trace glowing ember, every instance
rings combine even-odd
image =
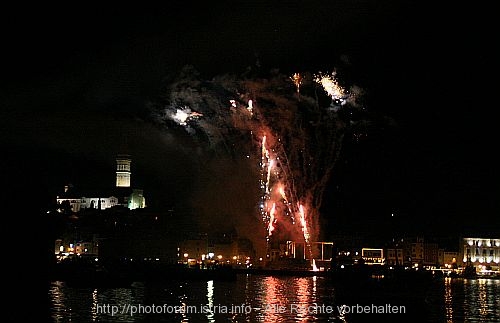
[[[299,94],[300,92],[300,87],[302,83],[303,78],[302,77],[299,73],[294,73],[290,78],[293,82],[295,84],[297,93]]]
[[[336,73],[332,71],[331,75],[326,75],[320,72],[318,75],[315,75],[314,81],[320,84],[330,97],[335,101],[339,101],[342,105],[346,103],[346,94],[345,90],[341,87],[335,77]]]
[[[313,259],[312,254],[312,250],[310,240],[310,236],[306,219],[305,211],[303,205],[299,205],[299,210],[300,222],[302,226],[302,229],[307,248],[309,253],[310,259]]]
[[[271,236],[275,228],[273,224],[275,223],[275,219],[274,215],[276,211],[276,203],[273,203],[273,205],[269,213],[270,215],[270,217],[268,229],[268,235]]]
[[[185,107],[184,109],[176,109],[176,113],[175,114],[171,114],[170,117],[180,125],[187,125],[187,121],[190,119],[199,118],[197,117],[203,116],[203,114],[196,112],[192,112],[190,108]]]
[[[251,113],[249,114],[253,115],[253,102],[252,100],[248,100],[248,105],[247,110]]]

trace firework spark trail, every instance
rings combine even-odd
[[[285,205],[288,212],[288,215],[291,220],[292,224],[295,224],[295,219],[294,212],[291,205],[292,205],[289,201],[285,192],[285,189],[283,184],[281,182],[278,187],[278,192],[283,200],[283,202]]]
[[[274,224],[276,220],[274,215],[276,211],[276,203],[273,203],[271,210],[269,211],[270,217],[268,228],[268,236],[271,236],[273,231],[275,230]]]
[[[274,161],[275,160],[271,159],[268,164],[267,169],[267,173],[266,190],[266,194],[269,194],[270,192],[270,186],[271,172],[274,165]]]
[[[291,206],[295,205],[294,201],[296,200],[292,184],[291,194],[291,202],[289,202],[285,191],[285,186],[283,183],[293,183],[293,178],[290,178],[288,174],[292,174],[290,170],[286,170],[291,166],[287,163],[281,163],[280,172],[276,170],[276,177],[279,177],[277,186],[277,190],[288,211],[288,215],[293,225],[297,221],[295,220],[298,210],[294,210]],[[268,162],[269,165],[267,169],[267,178],[265,186],[265,193],[262,197],[263,201],[271,199],[269,195],[271,182],[271,167],[275,164],[274,160],[280,160],[280,152],[287,159],[285,152],[280,142],[280,140],[276,141],[276,145],[271,149],[266,149],[267,136],[264,136],[262,140],[262,147],[263,161],[271,159],[269,151],[272,150],[276,156]],[[266,224],[271,215],[267,214],[263,217]],[[269,236],[265,239],[268,240]]]
[[[298,205],[300,221],[301,224],[304,237],[308,250],[310,257],[310,259],[313,259],[311,245],[310,236],[306,219],[305,211],[303,206],[304,205],[300,204]]]
[[[292,175],[292,171],[290,169],[290,163],[288,162],[288,158],[286,153],[282,145],[279,145],[277,148],[283,157],[286,162],[282,165],[281,169],[284,177],[284,182],[288,184],[287,187],[290,187],[289,191],[291,197],[289,202],[287,197],[286,199],[287,194],[285,194],[285,187],[282,188],[283,193],[282,194],[285,200],[292,220],[292,224],[295,224],[295,216],[296,210],[292,210],[292,206],[297,199],[295,192],[294,183],[294,179]]]
[[[298,218],[306,245],[309,259],[313,259],[312,249],[309,231],[304,206],[298,202],[295,203],[296,198],[295,194],[292,194],[292,202],[289,203],[285,193],[285,186],[280,182],[277,183],[277,191],[285,203],[293,224],[295,224],[295,218]],[[274,160],[279,160],[279,155],[275,150],[279,150],[287,160],[286,153],[279,141],[271,148],[267,148],[267,136],[263,136],[261,149],[262,153],[263,174],[266,170],[266,164],[267,166],[267,172],[265,188],[265,192],[262,198],[264,202],[273,198],[270,196],[271,176],[271,170],[274,164]],[[269,248],[270,237],[274,228],[273,224],[277,218],[275,217],[276,209],[276,202],[273,202],[273,205],[270,211],[266,212],[263,216],[264,222],[268,229],[266,239]],[[290,181],[293,183],[293,176],[289,177],[286,170],[291,166],[287,163],[281,166],[282,174],[281,180],[286,183]],[[275,159],[271,159],[270,150],[274,152],[276,155]],[[292,208],[293,205],[297,205],[297,209]],[[288,170],[290,174],[292,174],[290,170]]]
[[[268,210],[267,212],[264,206],[267,206],[267,202],[270,198],[269,194],[270,192],[270,188],[271,172],[273,165],[273,161],[270,156],[269,150],[266,148],[267,136],[263,135],[261,143],[261,163],[262,171],[261,188],[263,188],[263,192],[261,205],[263,206],[261,212],[262,212],[262,217],[265,224],[268,228],[270,228],[274,219],[275,204],[273,207],[273,213],[272,216]],[[269,237],[272,230],[268,230],[268,233],[265,240],[269,242]]]
[[[278,185],[278,189],[277,189],[279,193],[285,202],[288,203],[288,202],[285,192],[283,184],[280,183],[280,185]]]
[[[301,229],[310,259],[312,259],[312,250],[309,231],[308,227],[309,227],[308,221],[306,219],[306,214],[303,206],[296,195],[296,191],[293,186],[294,180],[293,173],[291,169],[290,170],[291,165],[288,161],[288,157],[283,145],[280,144],[280,140],[278,140],[278,143],[273,147],[273,151],[279,151],[275,154],[282,155],[286,162],[281,164],[281,169],[283,180],[286,183],[292,188],[290,189],[291,195],[291,202],[286,204],[293,224],[295,224],[296,217],[301,225]],[[284,191],[284,187],[280,185],[279,189],[282,191],[280,193],[286,202],[289,202]],[[296,209],[293,208],[294,205],[298,205]],[[280,159],[277,156],[276,159]]]

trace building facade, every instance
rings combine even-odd
[[[116,187],[110,192],[97,194],[94,192],[84,194],[74,191],[70,185],[66,185],[63,192],[56,197],[56,203],[62,207],[65,205],[70,208],[72,212],[79,212],[84,209],[96,209],[103,210],[117,206],[121,206],[131,210],[146,207],[146,202],[142,189],[131,188],[131,159],[129,155],[118,155],[116,159]]]
[[[469,264],[473,265],[477,271],[493,269],[494,270],[499,270],[500,258],[500,238],[490,238],[470,237],[465,238],[461,238],[460,255],[462,266]]]

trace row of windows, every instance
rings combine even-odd
[[[471,249],[469,248],[466,249],[466,254],[469,255],[471,254]],[[492,256],[494,255],[494,250],[492,249],[489,250],[489,255]],[[475,255],[481,254],[480,253],[480,252],[478,248],[476,248],[475,251]],[[482,253],[483,255],[487,255],[487,250],[485,249],[481,250],[483,251]]]
[[[500,246],[500,242],[492,239],[486,240],[468,240],[467,244],[470,246],[479,246],[477,247],[485,246],[489,247],[494,246],[498,247]]]
[[[60,203],[64,201],[68,201],[72,204],[76,204],[81,203],[86,204],[87,202],[87,200],[62,200],[58,203]],[[117,199],[109,199],[110,204],[117,203]],[[106,203],[106,199],[101,199],[101,204],[105,204]],[[98,200],[92,200],[88,201],[91,202],[98,203]]]

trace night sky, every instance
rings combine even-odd
[[[1,136],[3,172],[7,182],[36,199],[41,208],[69,180],[76,185],[101,188],[114,183],[114,156],[122,146],[133,149],[133,179],[144,188],[149,204],[183,207],[192,183],[191,164],[181,142],[149,123],[147,105],[162,93],[165,79],[184,65],[192,64],[207,80],[216,75],[242,72],[249,66],[258,66],[263,70],[277,68],[285,72],[338,70],[342,77],[368,91],[366,107],[380,121],[362,141],[347,140],[326,193],[323,212],[329,216],[324,230],[374,232],[396,221],[398,230],[434,234],[500,234],[499,174],[496,147],[498,89],[494,87],[498,73],[494,22],[488,16],[491,9],[479,7],[445,8],[424,5],[421,1],[304,1],[299,5],[282,2],[240,5],[235,2],[210,2],[195,6],[189,4],[150,8],[127,7],[103,8],[86,3],[79,7],[14,8],[2,14],[2,43]]]

